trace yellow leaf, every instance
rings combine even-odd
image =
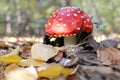
[[[65,76],[69,75],[73,70],[71,69],[65,68],[59,64],[54,64],[52,65],[45,70],[43,70],[39,72],[38,71],[38,76],[43,77],[51,78],[55,78],[63,74]]]
[[[1,42],[0,43],[0,47],[7,47],[7,45],[5,43]]]
[[[17,62],[17,65],[24,66],[32,66],[30,65],[35,66],[40,66],[44,64],[45,64],[45,62],[38,60],[36,60],[31,58],[29,59],[23,59]]]
[[[61,71],[64,76],[66,76],[70,75],[73,71],[73,69],[65,68],[63,68],[62,71]]]
[[[6,73],[18,67],[19,66],[15,64],[11,64],[6,67],[4,72]]]
[[[10,55],[8,56],[1,56],[0,58],[0,62],[5,62],[12,63],[16,62],[21,59],[22,59],[20,56],[16,55]]]
[[[16,62],[22,58],[19,56],[18,55],[19,51],[19,47],[20,46],[16,47],[17,48],[13,50],[9,53],[5,55],[1,56],[0,57],[0,62],[5,62],[12,63]]]

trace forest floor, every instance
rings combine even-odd
[[[107,39],[100,42],[95,41],[97,40],[91,39],[90,39],[83,43],[81,43],[77,45],[70,45],[66,46],[58,51],[57,55],[51,58],[50,56],[50,61],[42,61],[48,65],[46,66],[52,66],[48,64],[60,64],[65,68],[63,68],[64,70],[63,72],[59,72],[59,69],[61,66],[57,66],[59,68],[54,67],[47,70],[49,71],[43,72],[43,75],[39,74],[37,75],[37,79],[36,78],[32,80],[119,80],[120,80],[120,39],[118,38],[116,39]],[[35,69],[39,69],[38,68],[42,62],[39,62],[37,65],[31,62],[25,62],[25,67],[20,61],[20,63],[18,62],[22,59],[26,60],[31,58],[31,47],[35,44],[39,42],[39,43],[43,43],[43,37],[38,38],[36,37],[17,37],[19,38],[13,37],[4,37],[0,39],[0,80],[13,80],[12,75],[10,78],[9,72],[12,72],[13,75],[15,73],[13,72],[16,68],[17,67],[26,69],[26,68],[31,66],[27,64],[29,63],[33,65]],[[61,60],[63,60],[63,58],[66,64],[61,63]],[[12,56],[18,54],[20,58],[19,60],[18,56]],[[68,72],[72,69],[73,70],[72,73],[70,73]],[[58,70],[58,71],[54,72],[55,68],[58,69]],[[65,52],[66,54],[66,56],[63,55]],[[41,71],[37,71],[38,74]],[[52,75],[50,77],[50,74],[54,74]],[[28,80],[27,78],[23,80]],[[19,46],[19,49],[16,48]],[[61,58],[61,53],[62,55],[62,57]],[[71,61],[70,62],[70,63],[67,62]],[[3,56],[6,55],[8,56]],[[12,64],[12,68],[11,66]]]

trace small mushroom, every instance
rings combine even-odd
[[[46,44],[50,44],[50,43],[56,41],[54,40],[58,41],[58,45],[57,43],[58,46],[69,45],[67,44],[71,45],[76,44],[77,38],[76,39],[76,34],[78,34],[81,32],[79,31],[86,32],[92,32],[93,28],[93,24],[89,17],[84,11],[77,7],[72,7],[68,6],[66,7],[60,8],[60,9],[53,13],[50,17],[50,18],[45,26],[45,33],[48,38],[45,37],[46,40],[45,41]],[[58,38],[60,39],[62,40],[58,40]],[[59,45],[59,43],[61,44],[63,45]],[[49,42],[48,41],[49,39]],[[62,42],[59,42],[60,41]]]

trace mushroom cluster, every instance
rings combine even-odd
[[[76,40],[77,40],[75,35],[78,34],[79,34],[80,31],[84,32],[91,33],[93,29],[93,24],[90,18],[84,11],[77,7],[73,7],[67,6],[68,7],[63,7],[58,10],[51,15],[46,25],[45,26],[45,33],[47,37],[50,37],[48,38],[44,38],[47,39],[46,44],[48,44],[51,43],[59,38],[60,38],[63,43],[62,44],[62,45],[57,44],[57,46],[61,46],[69,44],[76,44]],[[49,38],[49,42],[47,43],[47,42]],[[59,43],[61,43],[60,41]]]

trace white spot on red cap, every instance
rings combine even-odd
[[[56,17],[55,13],[53,16],[54,17]]]
[[[77,28],[77,30],[80,30],[80,28]]]
[[[88,22],[91,20],[87,19]]]
[[[71,25],[74,25],[74,22],[72,22]]]
[[[82,18],[84,18],[84,16],[79,16]]]
[[[68,36],[70,35],[65,35]]]
[[[89,25],[86,25],[86,27],[89,27]]]
[[[53,35],[56,37],[58,35]]]
[[[64,24],[62,25],[65,27],[68,25]]]
[[[78,11],[79,14],[81,11]]]
[[[71,9],[71,11],[74,11],[74,9]]]
[[[62,18],[57,19],[60,20],[60,21],[64,19]]]
[[[55,24],[58,26],[60,26],[60,24]]]
[[[86,21],[83,22],[86,23]]]
[[[61,15],[64,15],[64,13],[61,13]]]
[[[68,16],[70,16],[70,14],[65,15]]]
[[[51,25],[50,21],[48,24],[49,25]]]
[[[75,13],[72,15],[77,16],[79,15]]]

